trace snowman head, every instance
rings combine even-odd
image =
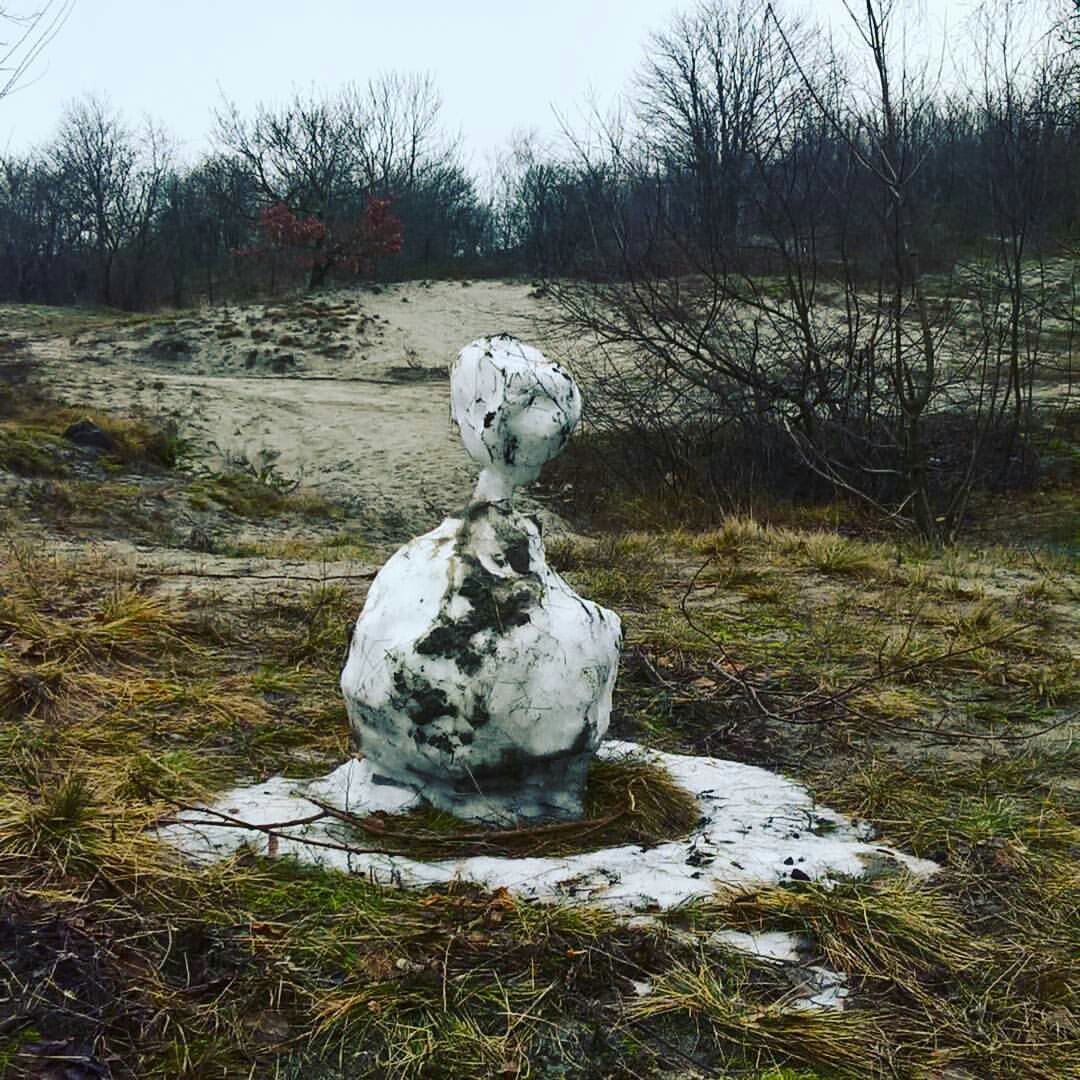
[[[536,480],[543,465],[562,450],[581,416],[581,395],[568,371],[538,351],[507,334],[478,339],[460,351],[451,373],[451,411],[469,455],[482,467],[475,499],[489,501],[510,498],[513,488]]]

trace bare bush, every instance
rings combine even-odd
[[[908,66],[895,50],[897,8],[874,0],[852,16],[863,52],[844,61],[825,48],[813,51],[806,27],[783,22],[772,6],[744,0],[735,6],[709,2],[656,38],[638,90],[635,132],[605,128],[610,195],[605,201],[586,194],[600,172],[593,141],[577,140],[581,200],[606,256],[577,276],[548,281],[566,330],[592,337],[597,346],[585,372],[594,385],[591,421],[607,449],[626,445],[634,483],[652,481],[706,498],[744,499],[756,484],[779,494],[839,491],[867,502],[934,541],[956,533],[975,485],[1030,482],[1035,472],[1031,441],[1039,424],[1035,378],[1044,366],[1046,318],[1055,236],[1060,236],[1057,165],[1077,152],[1077,127],[1060,53],[1024,72],[995,64],[977,104],[942,95],[926,67]],[[967,165],[963,182],[986,194],[974,227],[938,188],[947,170]]]

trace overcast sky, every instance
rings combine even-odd
[[[212,110],[224,93],[246,112],[258,101],[281,101],[293,88],[327,90],[388,70],[432,72],[443,98],[445,127],[463,135],[469,165],[480,170],[515,131],[534,129],[544,136],[557,133],[553,105],[573,118],[591,91],[600,103],[612,102],[639,64],[647,33],[664,26],[675,11],[691,7],[692,0],[77,0],[70,19],[37,64],[26,86],[0,102],[0,151],[17,152],[49,138],[66,103],[88,91],[107,97],[131,122],[149,116],[173,134],[188,158],[206,148]],[[946,23],[955,36],[972,7],[972,0],[912,0],[924,25],[939,37]],[[841,0],[792,0],[789,6],[825,19],[842,11]],[[22,11],[34,6],[32,0],[22,0]]]

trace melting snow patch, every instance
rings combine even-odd
[[[711,941],[736,950],[778,963],[799,963],[801,950],[805,952],[807,942],[795,935],[784,931],[767,931],[756,933],[751,933],[734,930],[721,930],[712,935]]]
[[[192,857],[206,861],[224,857],[251,843],[269,853],[364,875],[377,882],[402,886],[428,886],[464,879],[491,889],[503,888],[528,899],[585,901],[623,912],[663,910],[713,893],[717,887],[752,887],[861,875],[868,866],[886,861],[921,876],[936,872],[937,865],[872,843],[867,828],[815,803],[803,786],[762,768],[713,758],[662,753],[611,740],[598,750],[602,758],[642,753],[662,765],[698,800],[702,817],[689,837],[652,846],[626,845],[566,856],[524,858],[477,856],[430,862],[365,850],[362,839],[349,841],[358,850],[342,851],[341,824],[331,816],[318,817],[318,802],[360,816],[382,811],[395,814],[416,804],[413,793],[375,778],[368,762],[353,759],[319,780],[303,782],[276,777],[264,783],[230,791],[208,809],[236,821],[186,811],[176,823],[160,828],[161,837]],[[245,826],[274,826],[274,837]]]
[[[844,975],[823,966],[808,963],[812,950],[810,938],[783,931],[744,932],[735,930],[721,930],[711,935],[709,942],[754,956],[784,969],[792,984],[793,992],[787,1003],[789,1008],[795,1010],[842,1010],[850,993]]]
[[[304,783],[275,776],[265,783],[232,790],[205,811],[184,812],[175,823],[159,828],[159,836],[193,858],[204,862],[226,857],[248,844],[272,854],[366,876],[375,882],[407,888],[468,880],[493,890],[501,887],[527,899],[589,902],[626,914],[636,924],[653,912],[712,895],[718,888],[747,888],[857,876],[887,864],[920,876],[935,873],[938,866],[872,842],[869,828],[815,803],[801,785],[758,767],[718,759],[663,753],[612,740],[599,748],[601,758],[640,753],[666,767],[676,781],[697,798],[701,819],[688,837],[648,847],[627,844],[569,856],[527,858],[478,856],[430,862],[365,850],[363,840],[353,835],[344,840],[340,821],[320,810],[325,806],[359,816],[402,812],[416,805],[417,795],[375,776],[367,760],[352,759],[323,778]],[[843,975],[813,963],[809,939],[778,931],[755,933],[721,929],[710,938],[712,944],[754,955],[785,970],[793,986],[787,1006],[793,1009],[840,1009],[849,993]],[[651,985],[644,981],[633,986],[636,995],[649,994]]]

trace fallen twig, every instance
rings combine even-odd
[[[174,801],[174,805],[183,812],[214,815],[212,820],[205,820],[178,818],[162,818],[158,824],[200,827],[224,827],[239,828],[259,832],[275,840],[283,839],[296,841],[311,846],[336,850],[355,855],[368,854],[389,854],[383,849],[365,849],[342,843],[308,837],[296,837],[282,830],[314,823],[329,816],[324,812],[280,823],[259,824],[245,821],[223,812],[206,807],[196,807]]]

